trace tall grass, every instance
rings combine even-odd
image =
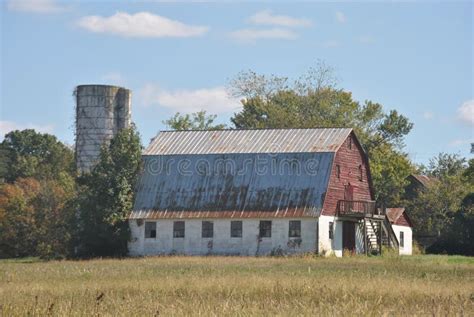
[[[474,259],[444,256],[324,258],[306,257],[278,258],[212,257],[157,257],[117,260],[110,259],[83,261],[31,262],[0,261],[0,313],[5,316],[43,316],[47,315],[102,316],[118,316],[133,315],[137,316],[228,315],[246,316],[251,315],[343,315],[347,316],[404,315],[474,315]]]

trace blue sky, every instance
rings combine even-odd
[[[386,110],[395,109],[411,119],[416,126],[407,138],[405,150],[415,162],[424,163],[439,152],[458,153],[469,158],[470,142],[474,142],[473,21],[473,4],[469,2],[398,2],[323,2],[197,3],[145,1],[105,1],[61,2],[49,0],[19,0],[1,2],[1,33],[0,130],[2,134],[14,128],[34,128],[52,133],[69,144],[74,143],[74,86],[81,84],[96,83],[121,85],[133,90],[132,116],[142,134],[144,146],[160,130],[166,127],[161,123],[175,112],[192,112],[202,108],[219,115],[219,121],[227,123],[231,115],[240,109],[238,101],[226,95],[224,88],[229,79],[242,70],[252,69],[259,73],[280,75],[296,78],[320,59],[335,68],[340,87],[352,92],[355,99],[361,102],[368,99],[383,104]]]

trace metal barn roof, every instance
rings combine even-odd
[[[243,130],[205,130],[183,131],[162,131],[154,138],[143,154],[148,155],[204,154],[245,153],[282,153],[325,152],[336,152],[340,146],[352,131],[350,128],[316,128],[314,129],[265,129]]]
[[[323,197],[328,185],[334,153],[305,153],[255,154],[251,153],[237,154],[178,155],[144,156],[144,168],[138,182],[134,208],[129,219],[195,218],[228,218],[309,217],[318,215],[323,205]]]

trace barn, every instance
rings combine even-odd
[[[144,167],[137,184],[135,204],[129,218],[132,238],[129,244],[130,255],[185,254],[261,255],[281,253],[285,254],[312,252],[341,256],[345,253],[381,254],[383,245],[399,248],[399,240],[384,209],[376,208],[368,159],[353,130],[349,128],[319,128],[313,129],[200,130],[196,131],[162,131],[152,141],[143,154]]]

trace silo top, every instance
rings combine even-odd
[[[76,88],[76,94],[81,95],[114,95],[119,92],[124,93],[131,95],[131,91],[128,89],[123,87],[111,85],[91,84],[87,84],[89,85],[78,85]]]

